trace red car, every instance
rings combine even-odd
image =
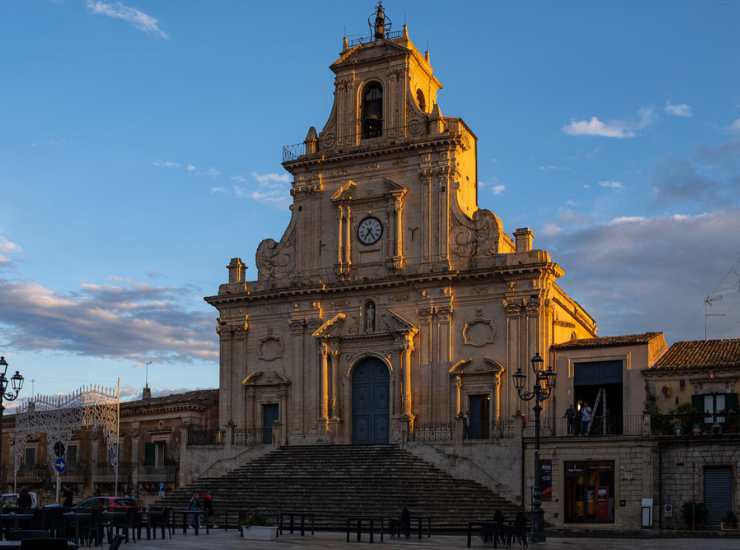
[[[98,496],[89,497],[81,501],[72,508],[76,511],[88,511],[92,510],[115,511],[134,509],[137,507],[136,500],[131,497]]]

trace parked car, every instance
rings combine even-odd
[[[136,500],[132,497],[98,496],[95,496],[84,499],[75,505],[72,509],[76,511],[88,511],[92,510],[113,511],[135,509],[137,506]]]
[[[6,493],[1,495],[0,496],[0,509],[11,508],[16,508],[19,496],[19,493]],[[39,503],[37,495],[35,492],[29,492],[31,499],[32,503],[31,508],[35,509],[39,507]]]

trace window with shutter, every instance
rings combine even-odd
[[[154,466],[155,462],[156,452],[156,448],[154,443],[147,442],[145,445],[145,454],[144,465],[149,466]]]

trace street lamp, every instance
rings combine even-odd
[[[531,360],[532,369],[535,376],[535,382],[531,391],[525,389],[526,377],[520,366],[513,375],[514,385],[521,400],[526,401],[535,400],[534,408],[535,418],[534,488],[532,502],[532,543],[545,541],[543,514],[541,507],[541,474],[540,451],[540,424],[541,402],[549,398],[556,384],[556,373],[550,364],[547,370],[543,369],[544,360],[537,352]]]
[[[0,449],[0,484],[4,484],[5,470],[3,466],[2,455],[3,425],[3,419],[4,409],[3,400],[10,401],[16,400],[23,386],[24,378],[17,370],[9,380],[6,376],[8,368],[8,364],[4,357],[0,356]]]

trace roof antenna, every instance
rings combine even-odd
[[[704,313],[705,321],[704,326],[705,330],[704,341],[708,340],[709,326],[709,317],[725,317],[727,314],[719,313],[710,313],[709,309],[715,302],[722,301],[724,296],[721,294],[716,294],[704,297]]]
[[[149,378],[149,366],[151,365],[152,361],[150,360],[145,363],[146,369],[145,388],[148,388],[149,386],[149,382],[148,384]]]

